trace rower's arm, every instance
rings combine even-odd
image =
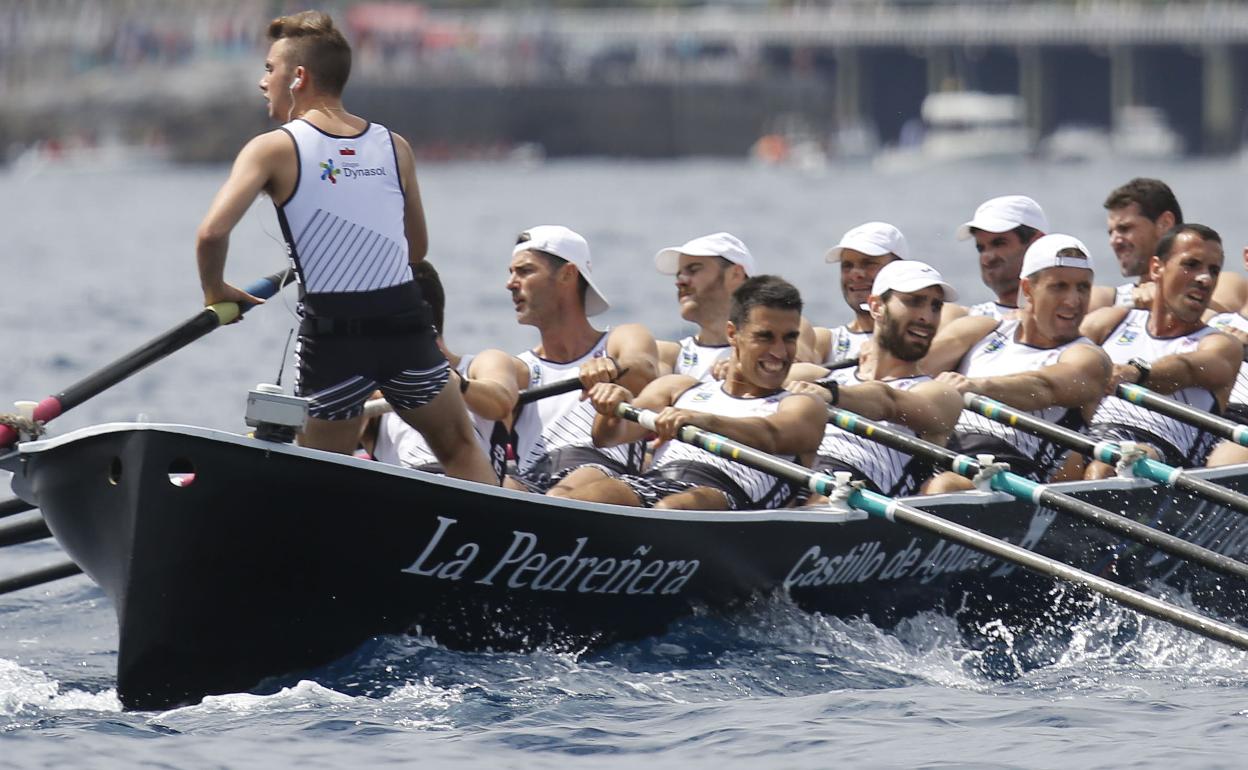
[[[793,395],[783,399],[773,414],[766,417],[732,417],[680,409],[664,410],[657,421],[660,437],[667,438],[675,435],[679,426],[693,425],[770,454],[796,455],[805,458],[816,452],[823,436],[827,418],[825,408],[819,400],[808,396]]]
[[[800,329],[795,360],[801,362],[820,363],[824,357],[820,355],[817,344],[817,328],[803,315],[800,322]]]
[[[623,403],[631,403],[638,408],[659,411],[671,405],[681,393],[697,384],[696,379],[683,375],[669,375],[656,379],[635,397],[628,389],[616,383],[597,383],[587,391],[585,397],[589,399],[597,412],[592,429],[593,445],[600,447],[608,447],[637,441],[646,438],[650,432],[639,424],[616,417],[616,408]]]
[[[1217,395],[1220,402],[1224,402],[1234,382],[1243,358],[1243,345],[1227,334],[1210,334],[1201,340],[1193,352],[1165,356],[1153,362],[1145,386],[1149,389],[1162,394],[1170,394],[1187,387],[1198,387],[1208,389]]]
[[[1237,312],[1243,308],[1248,301],[1248,283],[1243,276],[1224,270],[1220,273],[1208,307],[1217,313],[1232,312]],[[1248,246],[1244,250],[1248,256]]]
[[[404,212],[404,228],[409,251],[408,255],[409,263],[416,264],[424,259],[428,250],[428,232],[416,173],[414,153],[406,140],[397,134],[391,132],[405,201]]]
[[[1094,286],[1091,291],[1088,313],[1102,308],[1114,306],[1116,299],[1116,288],[1111,286]]]
[[[832,333],[831,329],[824,327],[813,327],[813,348],[815,356],[814,363],[819,363],[827,360],[830,352],[832,337]]]
[[[634,393],[640,394],[659,375],[658,348],[655,339],[645,327],[639,324],[624,324],[612,330],[607,343],[607,352],[618,364],[623,374],[618,377],[617,382]]]
[[[931,375],[954,370],[962,359],[975,343],[995,329],[999,322],[993,318],[980,316],[965,316],[945,324],[942,314],[942,325],[933,340],[927,354],[920,363],[920,370]],[[950,307],[949,303],[945,303],[944,308]]]
[[[965,306],[949,302],[945,302],[942,308],[940,322],[939,326],[942,328],[959,319],[968,317],[969,309]]]
[[[484,418],[497,421],[504,421],[510,418],[518,402],[519,388],[516,375],[518,359],[502,351],[492,349],[479,352],[473,359],[468,370],[467,388],[463,391],[464,400],[470,410]]]
[[[839,388],[837,406],[870,419],[904,424],[926,439],[942,443],[952,430],[962,409],[961,397],[954,387],[938,382],[924,382],[909,390],[896,389],[882,382],[867,382],[852,386]]]
[[[966,379],[958,390],[983,395],[1024,411],[1036,411],[1053,406],[1077,408],[1099,401],[1104,391],[1112,369],[1109,358],[1100,348],[1084,344],[1071,346],[1051,365],[1035,370],[1007,375]]]
[[[789,373],[785,381],[786,386],[794,382],[805,381],[812,382],[821,379],[831,373],[828,369],[820,365],[808,363],[795,363],[790,368]]]
[[[1103,344],[1116,327],[1125,319],[1130,308],[1118,306],[1109,306],[1088,313],[1084,318],[1079,327],[1080,334],[1099,344]]]
[[[680,344],[672,341],[661,340],[656,342],[658,357],[657,359],[659,376],[667,375],[673,373],[680,351]]]

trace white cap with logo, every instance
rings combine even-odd
[[[890,253],[903,260],[910,259],[908,243],[899,229],[885,222],[873,221],[856,226],[843,235],[838,244],[826,253],[825,260],[831,264],[840,261],[842,250],[849,249],[871,256],[879,256]]]
[[[679,268],[679,258],[682,254],[690,256],[718,256],[742,267],[747,277],[757,274],[753,256],[741,240],[727,232],[718,232],[694,238],[682,245],[664,248],[655,255],[655,263],[658,270],[662,273],[673,275],[677,273]]]
[[[886,265],[876,274],[871,291],[871,296],[881,296],[889,290],[907,293],[913,293],[932,286],[942,287],[944,301],[952,302],[957,300],[958,295],[954,287],[945,281],[939,272],[926,263],[913,260],[897,260]]]
[[[973,218],[959,227],[956,232],[957,239],[964,240],[972,237],[972,228],[992,233],[1006,233],[1021,225],[1031,227],[1043,233],[1047,232],[1050,228],[1047,218],[1038,203],[1029,197],[1020,195],[1008,195],[991,199],[981,204],[977,209]]]
[[[1071,267],[1094,270],[1090,251],[1083,242],[1072,236],[1064,234],[1051,234],[1039,238],[1029,246],[1024,256],[1020,277],[1028,277],[1042,270],[1054,267]],[[1060,254],[1067,250],[1078,251],[1081,256]]]
[[[581,276],[585,278],[588,285],[585,300],[585,311],[588,316],[597,315],[609,309],[609,303],[593,279],[589,247],[584,237],[566,227],[557,225],[542,225],[530,228],[521,235],[528,238],[518,242],[513,249],[513,256],[527,250],[540,251],[560,258],[576,266]]]

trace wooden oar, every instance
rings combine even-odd
[[[520,391],[518,397],[517,406],[527,404],[548,397],[574,391],[581,388],[580,378],[571,378]],[[393,407],[383,398],[377,398],[367,401],[364,408],[365,417],[375,417],[393,411]],[[620,372],[622,376],[628,370],[626,369]]]
[[[1014,497],[1076,516],[1089,522],[1160,550],[1223,573],[1248,580],[1248,564],[1239,561],[1069,495],[1054,490],[1048,486],[1006,470],[993,472],[988,479],[989,487]],[[913,456],[921,457],[967,478],[976,478],[985,469],[976,459],[890,428],[842,409],[833,407],[828,409],[831,422],[839,428]]]
[[[1197,409],[1161,395],[1139,385],[1128,383],[1120,383],[1117,388],[1116,395],[1121,398],[1135,404],[1202,429],[1222,438],[1227,439],[1243,446],[1248,446],[1248,427]]]
[[[81,568],[70,560],[47,567],[34,570],[9,578],[0,580],[0,595],[20,590],[78,574],[82,572]]]
[[[18,498],[13,498],[0,503],[0,518],[11,516],[31,510],[37,507]]]
[[[34,420],[46,422],[77,406],[153,363],[184,347],[222,325],[232,322],[252,307],[231,302],[222,302],[205,308],[184,322],[70,386],[59,394],[45,398],[34,408]],[[246,292],[262,299],[270,298],[294,278],[293,271],[286,270],[263,278],[245,288]],[[12,445],[18,438],[16,431],[7,425],[0,425],[0,449]]]
[[[1241,629],[1169,603],[1083,571],[1069,565],[1006,542],[879,494],[862,489],[855,489],[848,495],[847,504],[874,517],[915,527],[1010,563],[1082,586],[1113,599],[1136,610],[1238,648],[1248,650],[1248,633]],[[708,431],[687,424],[679,430],[677,438],[707,451],[805,486],[815,492],[834,498],[841,489],[839,482],[833,477],[775,457]],[[657,413],[639,409],[627,403],[618,408],[617,415],[654,430]]]
[[[969,393],[964,396],[966,408],[990,419],[1030,433],[1110,465],[1117,465],[1124,459],[1121,447],[1113,442],[1096,441],[1078,432],[1038,418],[1029,413],[1020,411],[985,396]],[[1242,513],[1248,513],[1248,496],[1226,487],[1192,475],[1189,471],[1142,456],[1130,463],[1129,471],[1134,475],[1164,485],[1184,490]]]
[[[30,520],[10,525],[0,528],[0,547],[9,546],[46,538],[52,535],[42,517]]]

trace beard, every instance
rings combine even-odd
[[[910,363],[920,360],[927,354],[930,348],[931,338],[920,341],[911,340],[905,337],[904,330],[885,308],[875,335],[877,343],[881,348],[900,360]]]

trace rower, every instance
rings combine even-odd
[[[1156,255],[1150,257],[1148,277],[1156,286],[1151,308],[1105,307],[1088,315],[1080,331],[1104,347],[1114,364],[1105,397],[1092,419],[1089,434],[1101,440],[1138,442],[1154,458],[1181,468],[1203,464],[1215,438],[1198,429],[1113,396],[1119,382],[1136,383],[1203,411],[1223,412],[1242,362],[1243,346],[1233,338],[1204,323],[1202,318],[1207,309],[1224,260],[1220,236],[1208,226],[1188,223],[1174,227],[1158,243]],[[1103,478],[1113,474],[1113,467],[1093,461],[1084,477]]]
[[[711,366],[731,353],[725,330],[732,293],[749,277],[756,272],[754,258],[746,246],[736,237],[725,231],[692,239],[681,246],[664,248],[655,255],[655,264],[660,273],[674,275],[681,318],[698,326],[698,333],[683,338],[678,342],[658,341],[659,366],[662,373],[686,374],[697,379],[705,379],[711,376]]]
[[[504,476],[513,413],[518,401],[519,390],[527,385],[528,367],[519,359],[500,350],[489,349],[476,354],[458,355],[447,347],[444,334],[445,292],[438,273],[427,260],[413,266],[414,277],[430,309],[439,347],[458,375],[458,387],[470,414],[475,436],[501,481]],[[439,474],[445,473],[425,438],[394,413],[387,413],[374,420],[366,432],[365,446],[371,445],[371,454],[378,461]]]
[[[788,393],[783,386],[795,357],[800,330],[802,302],[798,290],[783,279],[766,275],[749,278],[733,295],[726,333],[732,350],[725,380],[700,380],[678,373],[659,378],[636,395],[618,384],[600,383],[589,390],[589,401],[598,411],[593,430],[595,443],[606,447],[643,440],[647,429],[616,417],[617,405],[630,401],[637,407],[658,411],[657,434],[664,443],[656,450],[651,468],[645,475],[615,473],[599,467],[597,480],[582,484],[563,496],[579,500],[668,509],[735,510],[780,507],[789,502],[798,491],[791,483],[674,439],[680,427],[691,424],[771,454],[783,455],[809,465],[822,436],[826,415],[821,401]]]
[[[626,387],[641,391],[657,374],[657,346],[650,332],[639,324],[625,324],[603,332],[591,326],[588,318],[606,311],[610,305],[593,279],[589,246],[583,236],[561,225],[541,225],[521,233],[513,249],[508,283],[518,323],[537,327],[541,344],[516,356],[528,367],[528,385],[533,387],[578,377],[586,389],[597,383],[619,381]],[[594,447],[591,432],[595,410],[575,391],[524,405],[515,421],[515,452],[518,474],[505,479],[506,487],[544,493],[570,471],[589,462],[619,472],[639,469],[643,451],[641,444],[601,449]]]
[[[1020,195],[1007,195],[985,201],[977,209],[973,218],[959,227],[955,236],[960,240],[974,239],[983,283],[995,293],[997,299],[966,307],[950,304],[945,306],[942,324],[965,315],[990,317],[999,320],[1011,315],[1017,310],[1021,267],[1027,247],[1050,230],[1048,220],[1038,203],[1029,197]]]
[[[1229,397],[1225,417],[1241,424],[1248,425],[1248,361],[1244,361],[1240,366],[1236,380]],[[1237,312],[1217,314],[1208,320],[1207,324],[1232,336],[1242,344],[1248,346],[1248,303]],[[1230,440],[1223,440],[1218,443],[1210,453],[1206,463],[1209,467],[1215,467],[1248,462],[1248,448]],[[1245,266],[1248,267],[1248,247],[1244,247],[1242,254]]]
[[[426,436],[451,476],[495,484],[497,479],[473,437],[470,421],[458,389],[450,385],[450,366],[434,341],[436,335],[409,268],[427,254],[427,235],[412,149],[404,139],[383,126],[347,112],[342,100],[351,65],[351,47],[326,13],[307,11],[274,19],[266,31],[271,42],[259,88],[267,100],[269,117],[285,124],[250,141],[240,153],[199,228],[196,253],[205,305],[227,302],[259,303],[257,298],[226,283],[223,276],[232,230],[262,191],[274,202],[300,291],[295,394],[309,400],[309,419],[298,441],[302,446],[344,453],[354,452],[364,423],[363,406],[369,395],[379,388],[401,416]]]
[[[837,244],[825,254],[826,262],[839,265],[841,292],[855,318],[850,323],[831,328],[815,327],[813,345],[818,361],[828,364],[857,358],[864,343],[872,338],[874,323],[873,315],[867,305],[874,281],[881,268],[893,261],[910,259],[909,247],[903,234],[895,226],[883,222],[873,221],[856,226],[845,233]]]
[[[880,268],[865,299],[871,316],[873,354],[852,368],[832,371],[808,364],[794,365],[789,391],[814,395],[822,400],[887,425],[895,430],[943,445],[962,411],[961,396],[952,388],[920,372],[918,363],[927,353],[939,323],[944,302],[957,300],[956,291],[931,267],[919,261],[896,260]],[[913,494],[932,473],[928,463],[828,424],[812,468],[824,472],[848,471],[875,491],[892,496]],[[822,497],[810,500],[812,504],[824,501]],[[816,382],[801,380],[816,377]]]
[[[1104,390],[1110,368],[1109,359],[1092,341],[1082,337],[1078,328],[1086,313],[1094,275],[1089,249],[1079,240],[1063,233],[1040,237],[1028,248],[1020,272],[1020,292],[1023,302],[1015,317],[1003,320],[970,316],[956,320],[940,331],[923,366],[962,394],[970,392],[985,395],[1049,421],[1076,429],[1091,417]],[[1047,481],[1061,466],[1063,453],[1056,444],[966,411],[959,420],[949,447],[969,456],[988,454],[1009,464],[1012,471],[1035,481]],[[971,481],[949,471],[936,477],[926,490],[932,494],[971,488]]]

